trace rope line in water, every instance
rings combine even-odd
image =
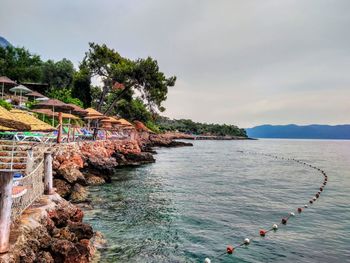
[[[293,158],[280,157],[275,155],[262,153],[245,151],[237,151],[243,153],[267,156],[273,158],[282,160],[293,161],[297,163],[308,167],[316,170],[321,173],[324,178],[322,185],[319,187],[319,191],[307,202],[310,204],[305,204],[303,208],[302,207],[298,207],[296,211],[298,214],[302,214],[303,209],[306,209],[316,201],[320,196],[328,182],[328,176],[325,171],[315,166],[300,160]],[[265,237],[268,233],[272,231],[276,232],[280,226],[286,225],[289,219],[295,216],[295,212],[291,212],[286,216],[281,219],[280,223],[272,225],[268,230],[260,229],[259,232],[259,236],[256,236],[250,239],[246,237],[242,242],[235,246],[231,245],[227,246],[226,251],[215,258],[218,259],[227,254],[233,254],[235,250],[240,248],[244,246],[248,246],[254,238],[259,237]],[[204,261],[204,263],[211,263],[211,259],[207,258]]]

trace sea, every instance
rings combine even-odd
[[[158,148],[155,163],[136,167],[116,169],[111,183],[89,188],[93,209],[85,212],[85,221],[103,234],[107,242],[99,248],[99,262],[204,262],[207,257],[212,263],[217,262],[350,262],[350,141],[334,140],[298,140],[263,139],[259,140],[229,141],[193,141],[193,147],[170,148]],[[309,164],[325,171],[328,177],[328,182],[320,196],[313,204],[309,203],[322,185],[324,178],[320,172],[293,159]],[[259,234],[259,230],[269,230],[273,224],[278,224],[278,230],[268,232],[263,238]],[[292,212],[296,215],[289,217],[286,225],[280,224],[282,218],[286,218]],[[232,254],[225,253],[228,245],[236,248]],[[246,237],[250,240],[250,245],[241,245]],[[296,208],[304,208],[300,215]]]

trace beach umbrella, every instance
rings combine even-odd
[[[30,125],[31,128],[29,129],[32,131],[51,131],[55,130],[55,128],[44,122],[38,119],[27,111],[25,111],[17,109],[13,109],[9,112],[12,113],[15,118],[20,121],[29,125]]]
[[[32,92],[30,92],[25,95],[27,97],[33,97],[34,100],[36,100],[36,98],[46,98],[45,96],[38,92],[34,91]]]
[[[73,107],[63,102],[56,99],[50,99],[48,100],[42,101],[35,105],[35,108],[41,109],[44,108],[52,109],[52,126],[54,126],[54,121],[55,111],[73,110]]]
[[[8,111],[4,108],[0,106],[0,126],[2,126],[20,131],[27,131],[31,129],[30,125],[17,119],[15,115]]]
[[[20,94],[20,106],[21,104],[22,94],[27,93],[29,93],[33,91],[28,88],[22,85],[18,85],[18,86],[11,88],[10,91],[14,92],[16,94],[18,91]]]
[[[82,116],[82,117],[87,115],[89,113],[86,110],[74,104],[67,104],[73,107],[73,109],[71,113],[76,114],[74,115]]]
[[[4,97],[4,90],[5,84],[8,85],[12,86],[16,86],[17,84],[16,82],[12,80],[5,76],[1,76],[0,78],[0,82],[2,85],[2,92],[1,99],[5,98]]]

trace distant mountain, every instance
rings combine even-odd
[[[302,126],[291,124],[289,125],[264,125],[258,126],[251,128],[246,128],[247,135],[252,138],[281,138],[304,139],[350,139],[350,124],[342,125],[337,125],[333,126],[329,125],[312,125]]]
[[[5,48],[8,46],[12,46],[10,42],[5,39],[5,38],[0,36],[0,47]]]

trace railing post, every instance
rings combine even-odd
[[[11,218],[12,196],[13,174],[15,173],[12,171],[0,171],[0,253],[5,253],[9,251],[9,240],[10,234]]]
[[[61,143],[62,139],[62,128],[63,130],[62,124],[63,126],[62,117],[62,112],[59,112],[58,114],[58,118],[59,124],[58,128],[57,143]]]
[[[34,162],[33,149],[32,151],[31,149],[27,151],[27,157],[26,168],[26,172],[27,176],[29,174],[33,171]]]
[[[52,156],[50,152],[46,152],[45,154],[44,152],[44,193],[48,195],[50,195],[54,194],[53,186],[53,182],[52,165]]]

